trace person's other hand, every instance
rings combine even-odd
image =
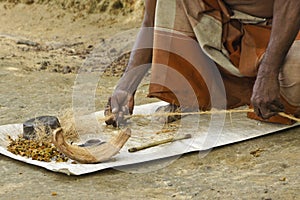
[[[284,106],[283,105],[280,101],[280,88],[278,78],[275,74],[273,77],[270,73],[266,75],[258,75],[255,83],[253,89],[253,93],[251,99],[252,104],[254,108],[255,113],[260,117],[264,119],[267,119],[271,117],[284,110]]]
[[[118,127],[119,125],[124,124],[126,123],[126,119],[124,119],[124,115],[132,114],[134,105],[134,96],[125,91],[121,90],[116,90],[113,94],[109,99],[104,113],[105,115],[106,116],[110,118],[105,121],[107,125],[113,125],[114,127]]]

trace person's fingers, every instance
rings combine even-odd
[[[264,119],[264,114],[266,111],[266,110],[263,103],[259,103],[254,106],[258,109],[256,109],[257,111],[257,115],[262,118]]]
[[[110,115],[111,111],[111,98],[110,96],[104,110],[104,115],[106,116]]]
[[[126,124],[126,121],[128,120],[124,119],[124,116],[129,114],[129,110],[127,105],[123,106],[122,106],[117,115],[117,119],[116,119],[118,126],[125,124]]]
[[[124,118],[124,116],[129,114],[130,113],[129,106],[129,102],[131,99],[127,92],[121,91],[119,91],[113,95],[109,100],[109,102],[105,112],[107,114],[109,113],[109,110],[112,117],[106,123],[115,127],[117,127],[121,125],[122,124],[126,124],[127,119],[126,121]],[[108,115],[106,115],[106,116],[110,116]]]
[[[277,105],[271,104],[270,104],[266,107],[272,112],[277,112],[277,113],[282,111],[285,109],[281,109],[283,108]]]
[[[129,114],[129,110],[128,105],[124,105],[126,106],[122,106],[122,112],[125,114],[123,115],[128,115]]]
[[[259,109],[258,106],[254,105],[253,104],[254,112],[257,116],[261,117],[261,114]]]
[[[124,113],[121,111],[120,111],[117,116],[117,119],[120,120],[124,117]]]
[[[284,106],[279,99],[276,99],[276,101],[275,99],[271,105],[277,106],[276,107],[275,109],[277,109],[273,111],[278,111],[279,112],[284,111]]]
[[[115,127],[119,127],[123,122],[123,120],[124,116],[122,111],[119,112],[115,114],[115,118],[113,126]]]
[[[111,100],[111,107],[112,113],[117,113],[119,110],[119,102],[117,97],[112,97]]]
[[[108,125],[112,125],[114,122],[114,117],[112,116],[111,107],[111,96],[108,100],[107,104],[104,111],[104,115],[109,117],[106,121],[105,119],[105,123]]]
[[[273,116],[277,114],[279,112],[284,111],[284,107],[282,103],[281,104],[280,100],[275,100],[271,103],[261,105],[259,109],[260,109],[261,117],[264,119],[268,119]]]
[[[277,112],[273,112],[269,111],[270,112],[262,113],[262,118],[264,119],[268,119],[273,116],[277,114]]]
[[[118,127],[118,124],[116,120],[113,120],[112,124],[110,124],[114,126],[112,127]]]
[[[255,101],[255,99],[251,99],[253,100],[252,102],[254,109],[254,113],[255,111],[256,115],[264,119],[268,119],[273,116],[280,112],[284,111],[284,107],[282,103],[281,104],[280,99],[276,99],[271,102],[265,103],[267,102],[261,101]]]
[[[277,114],[277,112],[269,109],[269,106],[265,104],[261,104],[259,108],[258,107],[259,111],[259,116],[264,119],[268,119],[273,116]]]

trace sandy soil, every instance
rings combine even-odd
[[[264,137],[220,148],[216,148],[202,159],[197,152],[185,155],[165,168],[152,172],[139,174],[127,173],[112,169],[79,177],[71,177],[61,174],[57,174],[0,156],[0,199],[143,199],[266,199],[297,199],[300,195],[300,142],[299,137],[300,129],[296,128]],[[0,101],[0,124],[21,123],[32,117],[46,114],[56,115],[65,109],[72,108],[72,97],[77,74],[84,65],[86,59],[96,51],[104,43],[108,41],[113,54],[122,40],[126,42],[134,40],[134,34],[130,31],[138,27],[141,21],[141,11],[133,9],[125,12],[110,10],[103,12],[92,12],[89,7],[79,6],[74,9],[74,5],[61,6],[50,4],[31,4],[32,1],[22,1],[28,4],[14,4],[0,1],[0,88],[1,92]],[[101,110],[118,79],[112,69],[110,76],[101,76],[97,89],[95,110]],[[139,88],[137,104],[150,102],[145,97],[147,93],[147,84]],[[266,150],[258,157],[251,156],[250,152],[259,148]],[[115,41],[110,40],[117,32],[126,37]],[[86,68],[92,72],[95,68]]]

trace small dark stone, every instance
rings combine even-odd
[[[63,72],[62,70],[63,74],[67,74],[72,72],[72,69],[68,66],[64,66],[63,68]]]
[[[106,143],[101,141],[102,140],[96,139],[92,139],[87,141],[83,144],[81,144],[77,146],[84,147],[92,146],[96,146]]]
[[[23,123],[23,137],[26,139],[32,139],[36,137],[36,132],[34,131],[40,127],[45,127],[47,134],[51,134],[53,130],[59,127],[61,127],[59,121],[57,117],[53,116],[42,116],[34,118],[33,118]]]
[[[120,9],[124,7],[123,3],[119,0],[118,0],[114,2],[112,6],[113,9]]]
[[[35,47],[39,46],[39,43],[28,40],[20,40],[16,42],[17,44],[30,46]]]
[[[44,61],[40,63],[40,68],[38,69],[42,70],[46,70],[47,68],[50,64],[50,62],[48,61]]]
[[[34,3],[34,0],[25,0],[24,3],[29,5]]]
[[[110,53],[116,53],[118,51],[114,48],[112,48],[111,50],[110,48]]]
[[[47,66],[43,65],[41,65],[39,69],[42,70],[46,70],[47,68]]]
[[[264,193],[268,193],[268,189],[266,189],[265,188]]]

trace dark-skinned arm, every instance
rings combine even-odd
[[[264,56],[260,65],[256,81],[254,86],[251,100],[254,107],[255,113],[259,116],[265,119],[269,118],[275,115],[279,112],[285,110],[280,100],[280,88],[278,76],[282,67],[287,54],[299,31],[300,25],[300,0],[274,0],[273,14],[273,18],[271,34],[270,40]]]
[[[122,77],[119,81],[112,95],[109,99],[108,105],[105,112],[106,115],[112,113],[114,117],[105,122],[109,125],[118,126],[123,122],[124,115],[131,114],[133,110],[134,104],[134,94],[138,86],[145,75],[151,66],[153,46],[153,30],[156,4],[156,0],[145,0],[145,10],[144,17],[141,29],[136,39],[135,44],[131,53],[128,65]]]

